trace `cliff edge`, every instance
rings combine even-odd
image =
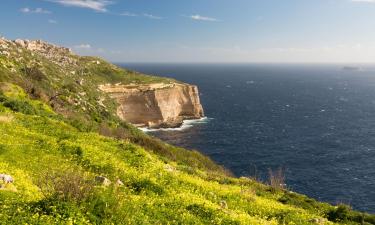
[[[119,84],[115,85],[108,84],[99,86],[99,89],[106,93],[108,93],[110,97],[116,100],[118,104],[117,114],[120,118],[137,126],[142,127],[156,128],[179,127],[185,119],[198,119],[204,116],[203,108],[200,102],[198,89],[197,86],[180,83],[171,83],[167,84],[163,83],[153,83],[155,84],[139,85],[123,85]]]

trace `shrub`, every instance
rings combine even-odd
[[[110,127],[105,123],[101,123],[99,126],[99,131],[98,129],[99,134],[103,136],[110,137],[112,136],[112,131]]]
[[[26,101],[18,100],[8,100],[3,103],[3,105],[6,107],[11,109],[12,111],[19,112],[26,114],[33,115],[37,113],[35,109],[31,104]]]
[[[123,220],[125,219],[125,213],[122,209],[124,199],[124,195],[116,188],[109,188],[96,191],[91,195],[87,202],[89,203],[85,205],[90,222],[94,224],[124,224]],[[107,222],[110,221],[110,223]]]
[[[283,196],[282,196],[277,200],[280,202],[287,205],[291,205],[311,211],[317,211],[317,213],[320,213],[316,210],[319,209],[321,211],[327,212],[333,206],[331,206],[326,203],[322,203],[303,195],[291,192],[285,191]]]
[[[210,209],[198,204],[193,204],[186,207],[186,209],[192,214],[198,217],[199,217],[204,220],[209,221],[211,222],[214,218],[214,212]]]
[[[41,81],[47,79],[46,75],[40,70],[36,67],[25,67],[21,70],[25,73],[24,74],[28,76],[32,79],[37,81]]]
[[[272,190],[276,191],[277,190],[285,189],[286,186],[285,181],[285,176],[283,168],[280,167],[280,168],[275,171],[274,171],[271,169],[269,169],[269,184],[272,189]]]
[[[164,193],[164,189],[160,186],[156,184],[149,180],[141,180],[139,181],[134,182],[131,184],[131,188],[135,191],[134,192],[138,194],[145,191],[146,192],[151,192],[156,194],[161,195]]]
[[[328,218],[330,221],[337,222],[347,221],[350,216],[350,214],[351,208],[347,205],[341,204],[334,209],[329,212],[328,213]]]
[[[48,171],[40,177],[37,183],[43,195],[47,198],[55,198],[59,200],[68,201],[75,201],[80,202],[87,198],[93,190],[94,186],[94,182],[85,179],[83,175],[76,171],[71,170],[66,170],[64,173],[60,172]]]

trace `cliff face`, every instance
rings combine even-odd
[[[198,88],[193,85],[175,83],[167,84],[157,83],[159,84],[139,85],[102,85],[98,88],[107,93],[119,103],[117,113],[120,118],[138,126],[146,126],[151,128],[172,127],[177,127],[181,125],[184,119],[198,119],[204,116],[202,105],[200,103]]]

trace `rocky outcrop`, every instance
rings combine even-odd
[[[76,65],[77,61],[73,56],[74,54],[70,48],[62,47],[39,40],[24,40],[20,39],[12,40],[8,40],[3,37],[0,37],[0,55],[11,56],[11,50],[10,52],[11,47],[16,47],[17,51],[13,53],[13,57],[17,57],[25,50],[31,51],[33,54],[36,53],[43,56],[52,62],[57,64],[60,66],[69,66]]]
[[[118,116],[124,120],[141,127],[160,128],[175,127],[179,127],[185,119],[198,119],[204,116],[202,105],[200,103],[199,95],[197,86],[179,83],[172,83],[168,84],[156,83],[158,84],[140,85],[123,85],[119,84],[115,85],[101,85],[99,89],[109,94],[112,98],[116,99],[119,104],[117,111]]]
[[[53,62],[61,66],[74,65],[76,64],[76,60],[71,57],[69,57],[73,54],[71,49],[69,48],[62,47],[52,44],[39,40],[33,40],[33,41],[17,39],[13,42],[16,44],[31,51],[36,52],[42,55]]]

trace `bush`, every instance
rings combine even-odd
[[[37,183],[41,191],[46,198],[55,198],[59,200],[65,201],[80,202],[87,198],[93,190],[94,186],[94,182],[85,179],[83,175],[76,171],[68,170],[63,173],[57,173],[53,171],[48,171],[41,176]]]
[[[162,195],[164,193],[164,189],[160,186],[156,184],[149,180],[141,180],[139,181],[134,182],[131,184],[131,188],[135,191],[134,192],[138,194],[142,192],[150,192],[154,193],[158,195]]]
[[[198,204],[193,204],[186,207],[186,209],[192,214],[198,217],[199,217],[204,220],[209,221],[211,222],[214,218],[214,212],[210,209]]]
[[[271,169],[269,169],[269,184],[274,191],[278,190],[285,189],[286,186],[285,181],[285,176],[283,168],[280,167],[280,168],[275,171],[274,171]]]
[[[88,201],[90,203],[86,205],[86,210],[90,213],[88,213],[90,221],[94,224],[123,224],[122,220],[124,216],[123,215],[124,212],[121,210],[123,198],[123,194],[115,188],[109,188],[104,190],[95,192]],[[106,223],[106,221],[111,221],[111,223]]]
[[[20,100],[8,100],[3,103],[3,105],[8,108],[9,108],[13,111],[22,113],[30,115],[34,115],[37,114],[37,111],[29,102]]]
[[[37,81],[41,81],[47,79],[46,75],[40,70],[36,67],[26,67],[22,69],[23,72],[32,79]]]
[[[328,219],[331,221],[336,222],[340,222],[347,221],[350,217],[350,213],[351,209],[349,206],[342,204],[338,206],[334,209],[329,212],[328,213]]]
[[[293,205],[299,208],[302,208],[311,211],[315,211],[318,213],[320,213],[316,210],[319,209],[321,211],[327,212],[333,206],[331,206],[326,203],[322,203],[303,195],[291,192],[286,191],[283,196],[282,196],[277,200],[280,202],[287,205]]]

